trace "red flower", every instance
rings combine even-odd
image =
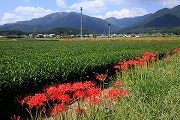
[[[54,116],[61,112],[63,112],[66,108],[64,104],[60,104],[56,106],[55,106],[51,113],[52,116]]]
[[[127,70],[128,68],[128,63],[126,61],[125,63],[121,65],[121,69],[123,70]]]
[[[62,102],[63,103],[70,103],[71,99],[71,97],[69,95],[65,94],[59,94],[61,95],[57,96],[57,100]]]
[[[46,105],[43,103],[47,101],[46,95],[45,97],[45,94],[35,94],[35,96],[33,96],[29,102],[29,104],[30,108],[35,107],[40,107]]]
[[[14,115],[13,119],[11,116],[11,120],[20,120],[20,116],[18,116]]]
[[[77,114],[82,115],[86,115],[86,111],[84,109],[80,108],[76,108],[75,110],[74,108],[74,113]]]
[[[83,98],[87,97],[87,93],[85,91],[81,91],[79,90],[75,92],[73,96],[75,99],[85,99]]]
[[[156,59],[156,57],[151,57],[151,61],[155,61]]]
[[[145,61],[141,61],[140,60],[139,65],[144,66],[145,65]]]
[[[124,83],[122,81],[118,81],[113,84],[117,87],[121,87]]]
[[[98,74],[96,77],[96,79],[101,80],[99,81],[104,81],[106,79],[107,75],[108,74]]]
[[[120,96],[121,98],[120,93],[118,89],[111,89],[106,96],[106,98],[115,99],[119,98]]]
[[[130,67],[135,65],[135,61],[133,60],[129,60],[128,59],[127,64],[131,66]]]
[[[45,93],[49,99],[54,100],[55,100],[58,93],[58,90],[56,86],[50,86],[50,87],[45,89]]]
[[[32,97],[33,96],[28,96],[26,97],[22,100],[20,102],[22,106],[27,105],[29,106],[29,103]]]
[[[80,90],[84,90],[85,89],[84,86],[83,82],[75,82],[72,86],[73,90],[75,91]]]
[[[114,100],[115,99],[116,99],[127,96],[129,95],[129,91],[127,90],[119,90],[115,88],[116,89],[111,89],[106,96],[106,98],[109,98]]]
[[[126,90],[121,90],[119,91],[120,95],[120,97],[124,97],[129,95],[129,91],[125,89]]]
[[[97,96],[89,96],[87,99],[87,103],[90,104],[101,104],[102,102],[100,95],[95,95]]]
[[[88,90],[87,92],[89,96],[100,95],[101,94],[101,90],[102,89],[93,87],[89,89]]]
[[[95,87],[95,83],[91,81],[86,81],[83,83],[84,87],[84,88],[89,89],[87,88]]]
[[[166,55],[170,55],[171,54],[168,50],[168,52],[166,52]]]
[[[66,83],[62,84],[57,87],[58,91],[59,92],[63,93],[72,92],[73,90],[72,85],[69,83]]]
[[[164,59],[167,61],[169,61],[171,59],[167,57],[167,58]]]
[[[120,69],[122,67],[119,65],[115,65],[114,68],[116,69]]]

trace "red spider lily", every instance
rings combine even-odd
[[[171,52],[174,53],[179,53],[180,52],[180,48],[176,48],[178,49],[175,49]]]
[[[83,85],[84,85],[84,88],[89,89],[87,88],[95,87],[95,83],[91,81],[85,81]]]
[[[166,51],[166,55],[170,55],[172,53],[168,51],[167,53]]]
[[[137,63],[133,60],[128,60],[127,63],[131,68],[133,66]]]
[[[40,107],[46,105],[44,104],[47,100],[47,96],[46,98],[45,94],[35,94],[35,96],[33,96],[29,102],[29,104],[30,108],[35,107]]]
[[[87,92],[79,90],[77,91],[73,94],[73,97],[76,99],[85,99],[83,98],[87,97]]]
[[[145,65],[145,61],[140,61],[139,64],[140,66],[144,66]]]
[[[52,86],[48,87],[45,91],[46,93],[50,95],[51,94],[55,92],[57,92],[57,87],[55,86]]]
[[[134,65],[138,65],[139,63],[139,61],[138,60],[134,60]]]
[[[101,90],[102,89],[93,87],[87,90],[87,94],[90,96],[100,95],[101,94]]]
[[[121,69],[121,66],[119,65],[115,65],[114,68],[117,69]]]
[[[111,89],[106,96],[106,98],[115,99],[119,98],[120,97],[121,97],[119,90],[115,88],[116,89]]]
[[[123,70],[127,70],[128,68],[128,63],[125,62],[125,63],[121,65],[121,69]]]
[[[32,97],[33,96],[29,96],[25,97],[23,100],[18,100],[21,104],[22,106],[27,105],[29,106],[29,103]]]
[[[167,61],[169,61],[171,59],[167,57],[167,58],[164,59]]]
[[[99,81],[104,81],[106,79],[107,75],[108,74],[98,74],[96,77],[96,79],[101,80]]]
[[[125,89],[126,90],[120,90],[119,92],[121,97],[124,97],[129,95],[129,91]]]
[[[82,83],[84,82],[75,82],[72,86],[73,90],[75,91],[80,90],[84,90],[85,88],[84,84]]]
[[[111,89],[106,96],[106,98],[109,98],[113,100],[123,97],[127,96],[128,94],[129,96],[129,91],[127,90],[119,90],[115,88],[116,89]]]
[[[155,54],[151,52],[145,52],[143,56],[141,57],[145,60],[148,61],[153,60],[153,62],[156,58],[156,54]]]
[[[147,56],[154,57],[157,55],[151,52],[144,52],[144,55],[142,56]]]
[[[11,117],[11,120],[20,120],[20,116],[13,115],[15,116]]]
[[[89,96],[87,99],[87,103],[91,105],[94,104],[101,104],[102,102],[100,95],[95,95],[97,96]]]
[[[143,59],[147,61],[151,58],[150,57],[149,55],[143,55],[142,58]]]
[[[66,84],[62,84],[57,87],[58,91],[58,92],[65,93],[72,92],[73,90],[72,85],[69,83],[64,83]]]
[[[45,89],[45,93],[50,99],[54,99],[55,93],[56,95],[58,90],[56,86],[51,86]]]
[[[86,111],[84,109],[80,108],[76,108],[75,110],[74,108],[74,113],[80,115],[86,115]]]
[[[158,58],[154,57],[150,57],[152,58],[149,60],[154,61]]]
[[[66,108],[64,104],[60,104],[56,106],[55,106],[51,113],[52,116],[54,116],[58,114],[59,113],[63,112]]]
[[[117,63],[120,65],[121,65],[126,61],[121,62],[123,61]]]
[[[118,81],[114,83],[115,87],[121,87],[124,83],[122,81]]]
[[[57,97],[56,99],[61,102],[64,103],[70,103],[71,99],[72,100],[70,96],[67,94],[62,94],[58,96]]]

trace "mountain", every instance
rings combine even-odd
[[[7,24],[0,26],[0,30],[18,30],[26,32],[35,32],[33,31],[40,32],[45,31],[53,29],[62,27],[65,28],[80,28],[81,20],[81,15],[80,13],[70,12],[71,13],[65,12],[55,12],[57,13],[50,14],[41,18],[38,18],[27,21],[20,21],[15,23],[9,24]],[[108,22],[102,19],[88,16],[87,15],[83,15],[82,17],[83,23],[83,29],[90,31],[97,32],[101,33],[108,32],[109,26],[108,27]],[[113,25],[111,25],[111,29],[112,31],[116,31],[120,30],[120,27]]]
[[[126,28],[120,30],[119,32],[129,32],[140,31],[156,29],[167,29],[175,27],[180,26],[180,5],[178,5],[171,9],[167,8],[162,8],[164,9],[159,10],[142,21],[138,23],[136,23]]]
[[[151,15],[153,14],[145,14],[147,15],[130,18],[127,18],[117,19],[113,17],[107,18],[104,20],[106,21],[113,24],[118,26],[122,28],[124,28],[134,24],[142,21]]]
[[[128,18],[118,19],[112,17],[104,20],[99,18],[92,17],[85,15],[82,16],[83,24],[83,30],[86,30],[94,32],[103,33],[108,33],[109,29],[109,28],[108,24],[111,23],[111,31],[116,32],[121,32],[119,33],[126,32],[144,32],[148,30],[153,31],[151,30],[160,29],[169,29],[180,28],[180,5],[178,5],[173,8],[169,9],[170,8],[164,8],[159,10],[152,14],[149,14],[142,16],[132,18]],[[54,29],[57,28],[70,28],[68,29],[75,28],[80,29],[81,20],[81,15],[80,13],[70,12],[56,12],[43,17],[34,19],[27,21],[21,21],[14,23],[2,25],[0,26],[0,30],[19,30],[25,32],[41,32]]]

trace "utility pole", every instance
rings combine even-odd
[[[81,40],[82,38],[82,13],[83,7],[80,7],[81,13]]]
[[[110,23],[108,24],[109,28],[109,42],[110,40],[110,28],[111,24]]]

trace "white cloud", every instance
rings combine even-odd
[[[132,3],[137,2],[143,4],[151,4],[158,3],[166,7],[172,8],[173,7],[180,4],[180,0],[106,0],[109,2],[113,4],[123,4],[121,3],[129,4],[134,4]]]
[[[125,18],[140,16],[144,15],[148,13],[145,9],[139,8],[133,8],[131,9],[123,9],[119,11],[116,10],[112,11],[106,13],[105,18],[112,17],[119,18],[117,19],[123,18],[127,17]]]
[[[47,9],[47,10],[41,7],[26,7],[20,6],[16,8],[13,13],[4,13],[4,15],[0,22],[1,25],[7,23],[11,23],[19,21],[28,20],[32,19],[33,18],[37,18],[42,17],[51,13],[52,13],[56,12],[49,9]]]
[[[0,22],[0,26],[1,25],[8,23],[11,23],[22,20],[22,17],[20,16],[18,16],[14,14],[8,13],[4,13],[4,15]]]
[[[36,7],[38,8],[32,7],[27,7],[19,6],[21,7],[17,7],[15,10],[15,12],[19,13],[23,15],[32,15],[34,19],[35,18],[42,17],[49,14],[55,12],[49,9],[47,9],[47,10],[41,7]]]
[[[100,15],[95,15],[92,17],[101,18],[99,19],[104,19],[104,16]]]
[[[175,6],[180,4],[180,0],[163,0],[162,4],[166,7],[170,8],[175,7]]]
[[[84,10],[90,13],[99,13],[105,10],[106,9],[105,5],[106,6],[104,1],[102,0],[92,0],[94,1],[83,0],[82,2],[76,3],[75,3],[71,6],[68,8],[73,9],[80,10],[80,7],[83,7],[83,11]]]
[[[143,3],[144,4],[158,2],[163,0],[106,0],[113,4],[121,4],[122,3],[131,4],[135,2]]]
[[[64,0],[56,0],[57,5],[60,7],[66,7],[67,6]]]

